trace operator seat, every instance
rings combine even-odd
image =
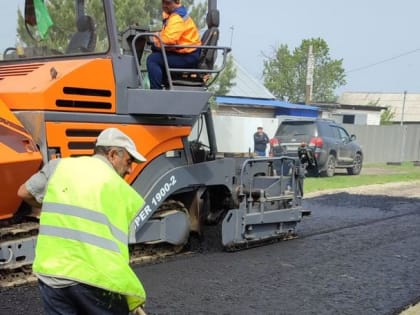
[[[203,46],[217,46],[218,41],[219,37],[219,28],[220,14],[218,10],[211,10],[206,17],[208,28],[204,33],[201,40]],[[199,62],[199,69],[207,69],[211,70],[214,68],[214,64],[217,56],[217,49],[206,48],[202,48],[201,50]]]
[[[92,17],[87,15],[81,15],[77,20],[77,31],[72,37],[67,48],[66,53],[94,52],[96,43],[96,34],[95,25],[94,21]]]
[[[207,29],[203,34],[201,38],[202,46],[217,46],[219,35],[220,12],[216,9],[209,11],[206,17]],[[192,70],[180,73],[172,73],[173,85],[195,86],[205,86],[206,82],[209,77],[209,73],[198,73],[191,69]],[[217,56],[217,49],[208,47],[202,47],[200,53],[197,69],[206,70],[213,70]]]

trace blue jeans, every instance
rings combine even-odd
[[[154,51],[148,56],[147,61],[147,67],[150,84],[151,89],[162,89],[162,85],[166,79],[166,74],[163,57],[161,51]],[[200,52],[199,48],[197,50],[191,53],[187,54],[172,53],[168,52],[166,54],[169,67],[176,68],[196,68],[198,63]]]
[[[83,315],[87,314],[92,315],[112,315],[129,314],[128,305],[124,296],[95,287],[83,284],[79,284],[62,288],[53,288],[45,284],[41,281],[38,281],[45,312],[48,315]]]
[[[256,155],[259,156],[266,156],[266,154],[265,150],[263,151],[255,150]]]

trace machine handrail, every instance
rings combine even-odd
[[[223,46],[205,45],[165,45],[162,40],[158,33],[150,32],[142,32],[137,34],[136,34],[131,43],[133,53],[137,61],[139,60],[137,52],[135,48],[135,44],[138,39],[142,37],[152,36],[158,38],[159,41],[162,48],[161,50],[166,74],[168,81],[169,89],[173,89],[173,81],[170,73],[176,72],[199,73],[215,73],[219,74],[225,67],[227,62],[227,54],[231,51],[230,47]],[[174,48],[190,48],[209,49],[213,49],[222,51],[223,58],[222,63],[219,68],[215,69],[184,68],[169,68],[166,50],[167,47]],[[143,87],[143,79],[141,75],[141,70],[139,62],[136,62],[140,83]]]

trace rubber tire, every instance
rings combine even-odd
[[[349,168],[347,168],[347,171],[348,175],[359,175],[361,171],[362,167],[363,161],[362,155],[360,153],[356,153],[356,155],[353,162],[353,167]]]
[[[335,157],[333,155],[329,155],[327,159],[326,165],[327,169],[324,171],[322,171],[320,175],[323,177],[333,177],[335,173],[335,169],[336,161]]]

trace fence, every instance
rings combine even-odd
[[[381,162],[392,162],[415,161],[420,161],[420,124],[379,126],[366,126],[345,124],[344,126],[350,134],[355,134],[357,138],[357,142],[362,146],[364,154],[364,163]]]

